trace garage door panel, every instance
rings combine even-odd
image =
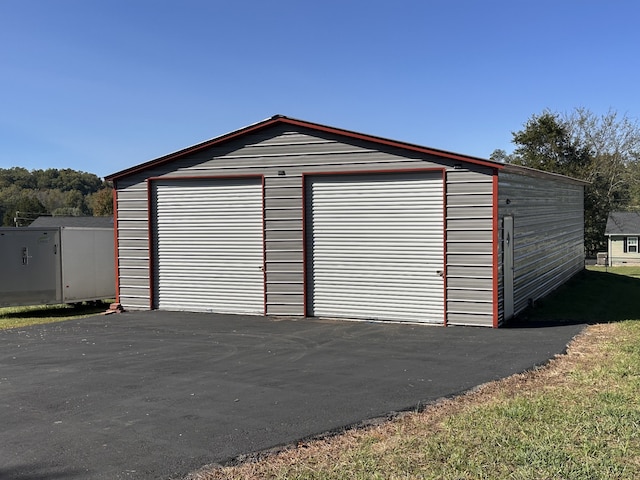
[[[159,309],[262,314],[264,310],[264,301],[262,193],[262,179],[248,178],[247,179],[155,181],[156,276],[155,304]]]
[[[312,177],[307,184],[308,253],[309,251],[308,307],[311,315],[443,323],[444,314],[444,286],[440,273],[443,269],[443,181],[440,173],[425,172],[407,175],[357,175],[345,177]]]

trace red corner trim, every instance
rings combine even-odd
[[[267,297],[267,265],[266,254],[267,250],[266,239],[266,226],[265,213],[266,209],[265,190],[265,176],[261,174],[261,185],[262,193],[261,191],[262,201],[262,242],[263,246],[262,250],[263,262],[262,270],[263,276],[263,315],[267,315],[268,304]]]
[[[119,260],[119,242],[118,238],[119,236],[117,211],[117,190],[114,185],[112,192],[113,211],[114,233],[114,252],[115,286],[115,295],[116,293],[115,303],[120,303]]]
[[[493,206],[492,219],[493,241],[493,270],[492,274],[493,278],[493,328],[499,328],[499,182],[498,171],[496,168],[493,173]]]
[[[147,178],[147,217],[148,239],[148,264],[149,286],[149,307],[152,311],[155,307],[155,284],[154,279],[155,275],[154,271],[155,269],[153,245],[154,241],[152,217],[153,210],[152,191],[152,181]]]
[[[307,199],[307,174],[303,173],[302,176],[302,238],[303,246],[302,244],[303,260],[303,316],[309,316],[308,307],[309,288],[310,287],[308,279],[309,272],[308,265],[310,253],[307,246],[308,242],[307,235],[311,233],[307,230],[307,208],[309,203],[309,199]]]
[[[447,223],[447,170],[442,170],[443,188],[443,316],[444,314],[443,323],[444,327],[448,326],[448,311],[447,307],[448,295],[448,275],[447,267],[448,263],[447,258],[447,230],[448,232]]]

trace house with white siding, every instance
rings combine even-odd
[[[639,243],[640,233],[640,212],[626,212],[616,211],[609,214],[605,230],[605,235],[607,238],[607,266],[640,265],[640,247]]]
[[[584,269],[584,182],[568,177],[277,115],[265,120],[110,175],[114,185],[117,285],[117,300],[126,309],[157,309],[300,317],[317,317],[497,327]]]

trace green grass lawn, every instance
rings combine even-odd
[[[259,461],[198,472],[192,478],[198,480],[261,478],[286,479],[634,479],[640,478],[640,268],[599,269],[594,267],[584,272],[526,313],[526,321],[542,326],[556,322],[588,322],[592,324],[569,346],[567,353],[552,360],[546,367],[485,385],[473,392],[374,427],[350,431],[338,436],[305,443],[265,457]]]
[[[107,310],[109,303],[100,302],[96,304],[84,304],[76,306],[68,305],[48,305],[32,306],[4,307],[0,308],[0,330],[4,329],[22,327],[31,325],[58,322],[68,320],[81,318],[101,313]]]

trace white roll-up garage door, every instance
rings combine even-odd
[[[443,178],[440,172],[421,172],[406,174],[320,176],[307,179],[307,191],[308,313],[315,316],[444,323],[443,240]]]
[[[239,179],[175,180],[154,181],[153,188],[155,196],[155,295],[155,306],[160,309],[173,310],[260,314],[264,314],[263,233],[263,219],[262,181],[258,178]]]

